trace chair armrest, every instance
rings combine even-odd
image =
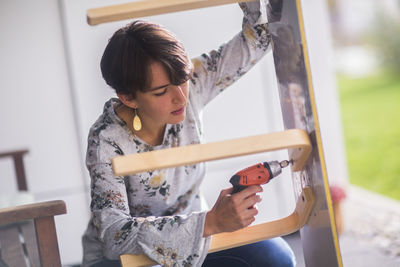
[[[11,157],[20,156],[25,154],[29,152],[29,150],[27,149],[23,149],[21,150],[9,151],[5,152],[1,152],[0,154],[0,158],[5,157]]]
[[[53,201],[49,201],[30,204],[11,207],[0,209],[0,224],[8,224],[26,220],[35,219],[45,217],[53,216],[62,214],[66,214],[66,205],[64,201],[60,200],[55,200]]]

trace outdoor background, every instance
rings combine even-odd
[[[348,184],[344,187],[346,196],[335,218],[342,218],[343,230],[339,237],[344,266],[361,266],[365,267],[386,266],[400,266],[400,136],[400,0],[350,0],[328,0],[334,56],[337,87],[345,145],[348,174]]]
[[[338,87],[340,98],[342,119],[344,132],[350,183],[400,201],[400,53],[400,1],[394,0],[365,1],[359,0],[346,1],[338,0],[330,0],[329,3],[335,54]]]

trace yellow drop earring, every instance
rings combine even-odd
[[[141,120],[137,113],[137,109],[134,109],[133,127],[134,130],[136,131],[140,131],[142,129],[142,125]]]

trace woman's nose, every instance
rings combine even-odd
[[[174,101],[177,103],[186,103],[187,99],[186,93],[182,87],[180,86],[175,86],[174,95]]]

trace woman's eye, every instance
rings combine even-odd
[[[167,91],[167,88],[164,88],[163,90],[159,92],[154,94],[156,96],[160,96],[164,95]]]

